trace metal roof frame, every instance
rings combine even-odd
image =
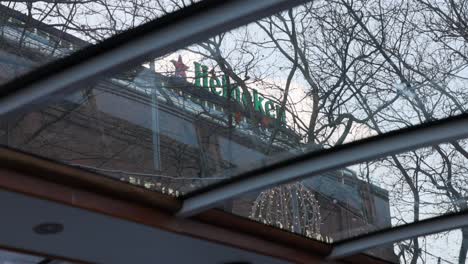
[[[418,125],[394,131],[324,150],[311,152],[253,170],[235,177],[228,181],[196,191],[185,199],[182,207],[178,213],[179,216],[184,217],[190,216],[206,209],[211,208],[226,200],[236,197],[245,193],[308,177],[316,176],[328,171],[338,169],[361,162],[380,158],[390,155],[400,153],[422,147],[429,146],[464,138],[468,136],[468,114],[461,115]]]
[[[76,89],[75,85],[94,78],[112,74],[138,65],[149,58],[158,57],[221,33],[231,30],[280,11],[303,3],[306,0],[273,0],[265,1],[231,0],[220,1],[214,0],[204,0],[122,33],[109,38],[98,44],[84,48],[66,57],[55,61],[31,71],[23,76],[1,86],[0,91],[0,114],[5,114],[39,101],[54,93]]]
[[[421,221],[390,228],[359,236],[335,243],[332,248],[332,250],[327,259],[338,259],[353,255],[378,246],[382,246],[401,241],[413,238],[451,230],[463,227],[468,225],[468,212],[460,212],[427,219]]]
[[[76,89],[76,84],[107,74],[111,74],[136,65],[149,56],[156,57],[208,38],[304,2],[306,0],[280,0],[260,1],[238,0],[205,0],[108,39],[96,45],[85,48],[69,56],[32,71],[0,87],[0,114],[5,114],[19,110],[29,105],[37,103],[55,93]],[[458,116],[430,122],[369,138],[329,149],[308,153],[244,173],[233,179],[198,191],[186,197],[177,215],[181,217],[192,216],[215,206],[221,202],[244,193],[307,177],[319,175],[325,171],[337,169],[360,162],[423,147],[468,137],[468,114],[462,114]],[[361,236],[338,243],[333,248],[330,258],[339,258],[358,253],[370,248],[408,238],[460,227],[468,224],[468,213],[435,218]]]

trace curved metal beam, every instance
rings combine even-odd
[[[423,236],[468,226],[468,212],[458,214],[442,216],[393,228],[362,236],[335,244],[328,258],[329,259],[337,259],[356,254],[375,247],[386,245],[391,243],[408,239],[415,237]]]
[[[201,190],[190,195],[184,200],[182,208],[178,212],[179,216],[186,217],[196,214],[204,210],[214,207],[224,201],[249,192],[267,188],[276,185],[300,179],[306,177],[316,176],[331,170],[341,169],[347,166],[419,148],[463,138],[468,136],[468,114],[463,114],[458,116],[431,122],[395,131],[324,150],[304,154],[250,171],[235,177],[229,181],[220,183]]]
[[[90,78],[112,73],[140,64],[144,61],[207,39],[213,36],[230,30],[299,4],[306,0],[275,0],[261,1],[239,0],[204,0],[145,24],[110,38],[98,44],[84,48],[67,57],[54,61],[0,87],[0,114],[4,114],[21,108],[44,98],[56,92],[74,88],[71,86]]]

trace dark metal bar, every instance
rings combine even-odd
[[[460,228],[468,225],[468,212],[464,212],[462,213],[448,215],[432,218],[426,220],[405,225],[391,228],[351,239],[338,243],[333,247],[332,251],[328,257],[328,259],[336,259],[346,257],[379,246],[387,245],[387,244],[412,238]]]
[[[307,153],[250,171],[233,178],[229,181],[223,182],[194,193],[185,199],[182,207],[177,214],[182,217],[187,217],[213,207],[224,201],[252,191],[258,190],[307,177],[316,176],[331,170],[341,169],[347,166],[362,162],[384,157],[389,155],[463,138],[468,136],[468,114],[463,114],[458,116],[431,122],[395,131],[324,150]]]
[[[304,2],[304,0],[278,0],[260,1],[238,0],[205,0],[123,33],[110,38],[96,45],[87,47],[69,56],[39,68],[0,87],[0,114],[4,114],[21,108],[42,99],[46,99],[48,95],[68,89],[78,89],[74,85],[94,77],[101,77],[105,74],[109,74],[138,65],[144,61],[207,39],[217,34],[225,32]]]

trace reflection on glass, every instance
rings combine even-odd
[[[406,240],[397,242],[380,248],[376,248],[366,252],[373,255],[384,248],[393,248],[395,254],[398,258],[396,260],[384,259],[389,260],[393,263],[406,264],[462,264],[466,263],[466,254],[468,249],[468,245],[465,237],[467,234],[463,235],[464,229],[458,229],[426,236],[416,237]]]
[[[468,209],[468,176],[468,139],[424,148],[351,166],[345,169],[334,171],[242,196],[225,203],[222,209],[228,212],[324,242],[335,242],[371,232],[422,220],[450,213],[465,211]],[[398,257],[393,254],[391,246],[372,249],[367,252],[373,255],[393,261]],[[460,232],[461,236],[452,236],[453,243],[463,243],[465,254],[468,247],[468,232]]]
[[[71,164],[98,171],[120,179],[175,195],[179,195],[279,159],[337,145],[404,127],[464,112],[467,95],[465,72],[466,59],[463,55],[464,38],[455,34],[444,42],[423,30],[438,25],[423,23],[429,15],[437,16],[440,28],[447,22],[440,11],[430,9],[424,1],[403,7],[394,15],[382,16],[376,20],[373,2],[364,4],[343,2],[330,4],[314,1],[156,59],[150,58],[140,66],[105,79],[83,85],[80,90],[65,96],[54,96],[50,104],[39,109],[3,118],[3,144]],[[27,34],[17,12],[22,6],[1,7],[8,15],[4,20],[10,23],[6,29],[15,31],[18,38],[36,31],[40,36],[43,25],[34,19]],[[90,39],[72,30],[68,32],[51,31],[45,38],[65,43],[67,39]],[[29,53],[16,53],[6,45],[1,52],[19,59],[28,59]],[[15,60],[5,60],[2,72],[9,77],[16,69],[8,68],[8,63]],[[393,24],[383,32],[372,26],[378,23]],[[396,4],[387,4],[380,9],[394,10]],[[413,18],[404,15],[411,10],[415,11]]]
[[[4,250],[0,249],[0,264],[39,264],[44,263],[65,264],[73,264],[70,262],[66,261],[54,260],[47,258],[27,254]]]
[[[35,264],[40,262],[44,259],[43,258],[35,256],[24,254],[13,252],[12,251],[0,250],[0,263],[3,264]]]
[[[303,235],[307,237],[330,243],[371,231],[391,226],[390,206],[389,201],[390,197],[388,191],[373,184],[370,184],[356,175],[354,171],[347,169],[324,174],[297,182],[282,185],[259,192],[248,194],[224,204],[223,210],[269,225]]]
[[[450,3],[427,1],[343,1],[338,2],[314,1],[155,59],[149,58],[139,66],[112,76],[84,84],[72,94],[52,96],[50,102],[41,107],[2,117],[0,139],[2,144],[82,168],[89,169],[126,182],[175,196],[179,196],[234,176],[241,172],[295,155],[326,148],[417,124],[463,113],[468,102],[466,33],[456,25],[466,25],[464,16],[453,16],[458,9]],[[466,141],[460,141],[368,162],[236,199],[225,206],[228,211],[326,242],[335,241],[391,226],[399,225],[450,212],[466,210]],[[1,74],[10,75],[8,63],[29,59],[28,54],[16,53],[6,46],[0,50],[6,57]],[[87,35],[70,32],[53,35],[53,39],[64,40],[74,38],[89,40]],[[22,33],[21,25],[10,24]],[[33,33],[41,28],[31,27]]]
[[[58,2],[4,1],[0,2],[0,83],[3,83],[49,61],[66,56],[85,46],[99,42],[127,29],[132,28],[161,16],[189,5],[197,0],[162,0],[137,3],[121,0],[111,0],[109,1],[64,1]]]

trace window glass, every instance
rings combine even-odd
[[[465,139],[444,144],[436,145],[361,163],[337,170],[305,178],[301,180],[246,194],[228,201],[221,207],[224,211],[317,240],[332,243],[374,232],[447,214],[466,211],[468,190],[466,187],[468,162],[467,147],[468,141]],[[368,251],[379,257],[395,257],[391,251],[392,247],[381,248]]]
[[[46,258],[33,255],[6,250],[0,249],[0,263],[3,264],[31,264],[46,263],[67,264],[72,264],[72,262],[58,260],[54,260]]]
[[[412,263],[419,264],[425,263],[430,264],[441,264],[466,263],[466,259],[468,247],[466,244],[466,230],[462,229],[457,229],[425,236],[416,237],[391,244],[371,249],[367,251],[367,253],[375,256],[384,250],[393,249],[394,254],[391,258],[388,256],[380,255],[380,258],[392,262],[390,263],[408,264]]]
[[[187,6],[197,0],[190,0],[125,1],[121,0],[99,1],[62,1],[58,2],[40,1],[1,1],[0,6],[0,84],[20,75],[47,62],[66,56],[83,47],[97,43],[123,31],[137,26]]]
[[[47,102],[2,117],[0,139],[3,145],[103,174],[112,178],[178,197],[234,177],[243,172],[294,156],[325,149],[396,130],[464,113],[468,100],[467,77],[466,36],[459,26],[468,22],[456,12],[466,7],[447,2],[419,1],[344,1],[312,1],[157,58],[144,58],[140,66],[124,70],[112,76],[84,82],[71,93],[52,95]],[[338,241],[380,229],[466,209],[466,139],[367,162],[236,199],[225,205],[228,211],[326,242]],[[15,53],[10,56],[28,59],[25,55]],[[86,36],[73,36],[87,41]]]

